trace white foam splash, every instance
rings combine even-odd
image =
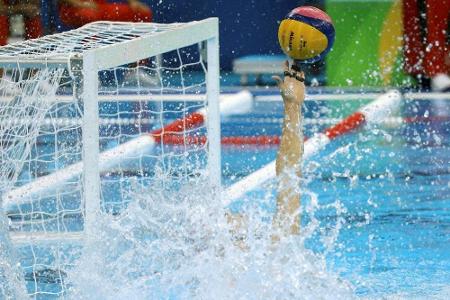
[[[220,204],[213,201],[207,187],[195,184],[175,192],[171,191],[150,192],[144,188],[138,188],[133,196],[136,200],[119,216],[104,215],[98,222],[98,226],[75,270],[69,272],[69,298],[130,299],[314,299],[353,299],[353,287],[328,269],[324,256],[305,249],[304,242],[317,227],[304,228],[304,234],[284,240],[275,246],[271,241],[270,226],[266,212],[255,207],[246,211],[247,225],[243,231],[246,235],[245,250],[235,245],[225,215],[227,211]],[[310,210],[314,210],[314,204],[310,204]]]

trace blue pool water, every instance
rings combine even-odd
[[[340,228],[337,238],[328,250],[316,235],[306,241],[306,246],[326,256],[329,267],[351,282],[357,295],[376,299],[388,296],[447,299],[450,295],[450,123],[447,115],[436,122],[427,121],[400,125],[396,128],[377,127],[367,128],[333,141],[326,149],[304,164],[304,177],[303,189],[318,197],[319,209],[313,214],[320,222],[320,231],[333,231],[339,223]],[[228,173],[241,175],[246,165],[249,172],[275,158],[276,148],[261,149],[250,147],[239,157],[239,150],[231,148],[224,152],[225,161],[229,156]],[[406,102],[402,115],[408,116],[412,111],[422,113],[432,111],[433,102]],[[236,210],[244,210],[247,204],[263,199],[267,190],[263,188],[247,195],[245,200],[234,204]],[[302,217],[304,227],[312,220],[306,211]],[[310,196],[304,195],[302,199],[303,208],[309,206]],[[326,206],[337,202],[341,206],[339,212]],[[240,162],[233,163],[238,155]],[[273,202],[267,206],[273,210]]]
[[[447,145],[425,147],[406,143],[401,132],[388,132],[394,140],[387,143],[384,136],[371,136],[370,132],[363,131],[346,137],[330,145],[326,151],[305,164],[313,170],[307,171],[303,188],[317,195],[319,205],[323,206],[338,201],[342,206],[343,211],[337,214],[335,209],[324,208],[315,212],[315,217],[319,218],[321,230],[332,231],[338,222],[342,223],[339,234],[330,251],[326,255],[330,267],[352,282],[357,295],[377,298],[382,296],[402,294],[410,296],[427,297],[443,290],[447,292],[450,281],[450,205],[450,174],[448,174],[450,154]],[[262,199],[267,190],[262,189],[247,194],[246,204]],[[321,254],[325,251],[324,246],[313,238],[307,242],[307,246]],[[275,157],[275,149],[267,149],[265,155]],[[304,227],[310,220],[306,212],[303,216]],[[309,197],[305,195],[302,199],[304,207],[308,205]],[[361,142],[360,137],[368,138],[369,141]],[[254,155],[258,156],[258,150],[254,150]],[[341,152],[336,150],[346,148]],[[253,161],[250,155],[248,161]],[[273,210],[272,202],[269,208]]]
[[[357,131],[335,140],[321,152],[303,163],[302,228],[312,231],[307,234],[303,232],[296,251],[303,254],[305,250],[326,262],[326,272],[334,274],[347,285],[355,296],[376,299],[386,297],[446,299],[450,293],[450,119],[443,117],[427,121],[407,123],[393,127],[374,126]],[[281,132],[282,105],[278,101],[257,104],[252,113],[245,116],[233,116],[222,121],[222,132],[223,136],[242,135],[275,135]],[[222,151],[223,185],[228,186],[276,158],[276,146],[223,146]],[[274,181],[258,188],[230,206],[230,210],[246,215],[255,215],[254,210],[263,210],[262,222],[269,223],[268,219],[274,210],[275,194]],[[326,102],[305,102],[305,119],[344,116],[367,101],[354,101],[346,104],[330,104]],[[32,269],[27,268],[29,290],[34,290],[36,281],[41,291],[60,293],[67,270],[46,270],[31,276]],[[403,117],[434,114],[432,101],[407,101],[402,111]],[[132,180],[125,182],[109,174],[103,192],[111,202],[120,203],[121,199],[114,192],[117,185],[132,185]],[[178,299],[177,295],[186,295],[175,282],[168,293],[151,293],[162,298]],[[304,135],[310,136],[327,126],[307,123]],[[105,242],[111,246],[99,245],[99,249],[111,251],[119,240],[115,235],[104,235],[111,239]],[[75,259],[81,254],[77,245],[63,245],[64,250]],[[21,251],[25,267],[31,264],[31,248],[23,247]],[[76,216],[64,221],[64,226],[73,230],[80,229]],[[306,298],[330,298],[313,290]],[[109,211],[118,214],[126,207],[122,205],[113,206]],[[51,294],[40,294],[41,299],[53,298]],[[49,264],[54,258],[50,257],[41,264]],[[44,246],[33,250],[47,252]],[[243,289],[242,295],[253,291]],[[300,286],[305,278],[298,279]],[[57,221],[54,226],[62,226]]]

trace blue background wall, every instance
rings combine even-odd
[[[223,70],[231,70],[233,58],[251,54],[281,54],[277,38],[278,24],[287,13],[294,8],[303,5],[312,5],[323,8],[325,0],[302,0],[298,1],[286,0],[203,0],[184,1],[180,0],[140,0],[150,5],[154,13],[154,21],[160,23],[183,22],[198,20],[210,17],[219,17],[220,23],[221,66]],[[62,25],[57,16],[56,7],[57,0],[41,0],[43,11],[43,21],[49,34],[52,30],[61,31],[71,29]],[[113,2],[123,2],[126,0],[109,0]]]
[[[192,1],[170,0],[147,0],[146,2],[151,6],[154,12],[154,21],[163,23],[192,21],[214,16],[219,17],[220,21],[220,25],[221,65],[223,69],[230,70],[233,58],[251,54],[281,54],[277,39],[277,33],[279,21],[292,9],[298,6],[303,5],[313,4],[320,7],[325,2],[322,0],[317,1],[261,0],[219,0],[215,1],[209,0],[196,0]]]

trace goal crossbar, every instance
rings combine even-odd
[[[152,57],[165,52],[204,41],[217,36],[218,32],[218,18],[209,18],[204,20],[185,23],[162,24],[152,23],[107,22],[103,21],[91,23],[77,29],[40,38],[21,42],[5,46],[0,48],[0,68],[30,67],[35,68],[60,68],[71,64],[71,60],[76,60],[81,63],[83,55],[88,53],[96,57],[94,68],[100,71],[117,66],[135,62],[145,57]]]

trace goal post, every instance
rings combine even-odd
[[[211,119],[220,120],[220,114],[219,101],[213,101],[214,97],[218,97],[220,92],[219,73],[219,45],[218,34],[207,40],[207,60],[209,63],[209,70],[207,80],[207,87],[208,103],[210,112],[209,117]],[[208,142],[210,146],[215,151],[209,151],[208,155],[210,179],[211,181],[211,186],[215,193],[220,199],[221,175],[221,145],[220,122],[208,122],[208,132],[210,133]]]
[[[28,292],[35,297],[45,293],[65,294],[64,271],[66,264],[61,253],[65,247],[64,235],[69,243],[76,234],[89,238],[99,213],[123,209],[130,200],[132,185],[136,182],[146,187],[153,186],[158,190],[164,190],[172,178],[176,185],[187,183],[203,168],[211,188],[211,194],[219,199],[221,183],[219,85],[219,35],[217,17],[199,21],[169,24],[112,22],[96,22],[71,31],[0,47],[0,68],[5,71],[0,83],[0,141],[3,147],[0,152],[9,167],[2,168],[0,176],[1,210],[5,207],[2,202],[12,203],[5,213],[10,220],[9,231],[14,236],[20,236],[20,246],[26,246],[32,265],[23,266],[25,277],[34,281],[32,291],[28,283]],[[26,199],[19,199],[14,206],[14,191],[26,187],[34,188],[32,183],[56,173],[64,182],[49,195],[36,188],[37,193],[26,193]],[[164,135],[186,136],[186,134],[206,134],[208,142],[206,146],[192,147],[185,145],[174,147],[164,144]],[[38,272],[52,270],[61,286],[55,291],[47,291],[45,285],[40,286]],[[106,172],[101,167],[103,153],[109,153],[108,161],[114,160],[114,167]],[[49,237],[49,253],[36,246],[40,239]],[[191,123],[189,117],[199,111],[203,116],[200,121]],[[139,101],[122,101],[125,94],[129,100],[135,94]],[[158,187],[157,176],[167,180]],[[159,132],[160,138],[149,136],[153,132]],[[81,218],[83,222],[74,221],[67,218]],[[176,101],[170,100],[171,94],[178,97]],[[175,122],[179,127],[167,126]],[[117,154],[120,159],[110,159]],[[206,54],[200,48],[206,46]],[[148,145],[150,149],[139,149]],[[2,232],[7,239],[8,233]]]
[[[82,150],[83,172],[82,180],[83,188],[83,199],[85,212],[84,229],[87,234],[92,234],[91,230],[95,223],[95,216],[100,213],[101,209],[100,204],[100,184],[99,161],[99,137],[98,94],[98,72],[102,70],[97,67],[97,58],[98,54],[94,50],[90,50],[83,54],[81,84],[82,93],[80,98],[83,103],[82,141],[83,145]]]

